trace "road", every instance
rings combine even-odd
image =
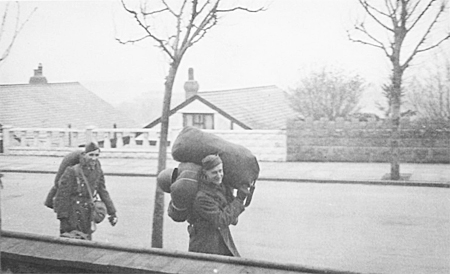
[[[297,263],[302,265],[368,273],[450,273],[450,189],[437,188],[328,184],[271,182],[262,180],[257,185],[253,202],[240,217],[239,224],[231,229],[237,246],[243,257],[279,262]],[[124,244],[135,247],[150,247],[155,178],[149,177],[129,177],[107,176],[107,186],[118,210],[119,223],[113,228],[106,222],[99,225],[94,237],[96,241]],[[53,211],[43,206],[43,202],[55,175],[46,174],[6,173],[3,179],[4,188],[1,193],[2,229],[54,236],[58,234],[59,225]],[[187,251],[188,237],[185,223],[176,223],[166,216],[164,223],[164,248]],[[171,197],[166,194],[166,205]]]

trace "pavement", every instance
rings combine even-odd
[[[450,188],[450,164],[422,164],[400,163],[400,173],[405,179],[397,181],[382,179],[390,173],[390,163],[362,163],[340,162],[259,162],[260,168],[260,175],[258,180],[275,181],[329,183],[368,184],[441,187]],[[22,156],[0,155],[0,172],[56,173],[62,157],[42,156]],[[105,175],[128,176],[157,176],[157,159],[117,158],[100,158]],[[176,167],[179,163],[168,159],[166,167]]]

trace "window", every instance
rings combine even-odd
[[[214,118],[213,114],[190,113],[185,113],[184,115],[183,113],[183,125],[184,127],[189,126],[191,126],[202,129],[214,129]]]

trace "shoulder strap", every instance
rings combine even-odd
[[[93,200],[93,197],[91,188],[89,182],[85,176],[83,171],[82,170],[81,166],[78,163],[75,167],[75,169],[78,175],[81,175],[83,180],[87,185],[88,192],[92,203]]]

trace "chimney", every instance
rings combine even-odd
[[[43,68],[41,63],[39,63],[38,68],[34,70],[34,76],[30,77],[29,84],[47,84],[47,80],[46,77],[43,76]]]
[[[188,81],[186,81],[184,85],[185,93],[185,98],[186,100],[197,94],[197,93],[199,89],[199,85],[197,81],[195,80],[194,79],[194,72],[193,68],[189,68],[188,73]]]

